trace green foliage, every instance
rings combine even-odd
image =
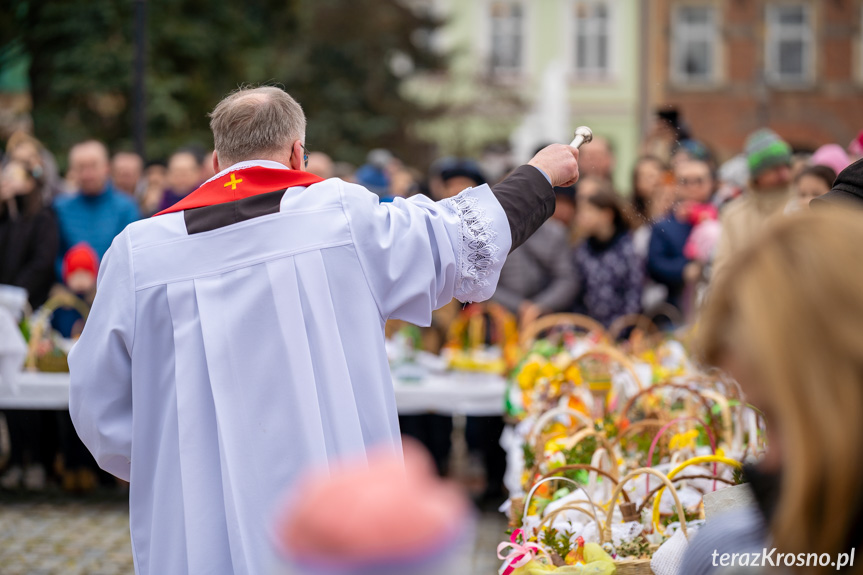
[[[523,453],[525,465],[525,469],[531,470],[535,466],[536,462],[536,458],[533,447],[528,443],[530,442],[525,442],[522,447],[523,447]]]
[[[224,95],[243,84],[280,84],[302,104],[308,117],[307,148],[326,151],[338,159],[361,164],[369,147],[390,147],[412,162],[421,159],[425,149],[410,137],[411,124],[426,113],[401,95],[402,72],[438,70],[443,60],[418,39],[427,37],[438,23],[413,13],[396,0],[248,0],[244,2],[207,2],[203,0],[147,0],[147,135],[148,157],[163,157],[177,147],[191,144],[212,147],[207,114]],[[105,140],[111,148],[132,147],[131,106],[134,2],[126,0],[13,0],[10,5],[0,2],[0,51],[9,43],[20,42],[32,58],[30,77],[36,134],[53,150],[64,154],[71,144],[89,136]],[[402,71],[390,64],[395,56],[405,63]]]
[[[641,535],[640,535],[629,541],[624,541],[619,545],[615,549],[616,554],[621,557],[641,558],[650,556],[650,546],[648,541]]]
[[[563,533],[559,533],[555,528],[547,528],[542,533],[540,537],[541,543],[547,548],[557,554],[560,558],[565,559],[568,554],[572,549],[571,538],[573,533],[567,531]]]
[[[594,453],[599,445],[595,437],[588,437],[583,440],[570,449],[564,452],[566,465],[583,464],[590,464]]]

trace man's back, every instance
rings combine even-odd
[[[332,179],[319,184],[161,216],[130,225],[113,243],[100,276],[100,293],[82,339],[69,358],[74,381],[69,405],[77,430],[105,469],[131,481],[131,526],[137,573],[175,573],[180,563],[191,573],[266,573],[269,550],[266,528],[271,508],[285,488],[308,466],[364,453],[369,446],[400,449],[397,416],[383,340],[383,326],[387,316],[428,324],[432,309],[450,300],[460,278],[456,268],[462,230],[458,214],[443,205],[421,200],[382,206],[376,196],[358,187]],[[493,214],[505,250],[509,242],[507,221],[489,188],[470,191],[501,212]],[[494,286],[475,290],[477,297]]]

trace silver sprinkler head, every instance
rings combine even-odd
[[[577,128],[575,132],[575,136],[570,145],[576,148],[580,148],[584,144],[589,143],[593,140],[593,135],[592,130],[586,126],[582,126]]]

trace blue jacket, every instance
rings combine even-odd
[[[60,234],[60,246],[57,267],[58,278],[61,274],[62,259],[68,249],[81,242],[89,244],[101,259],[111,244],[115,236],[121,232],[129,224],[141,218],[136,202],[132,198],[117,190],[109,183],[103,193],[97,196],[90,196],[82,194],[58,197],[55,201],[54,206],[57,217]]]
[[[654,225],[648,250],[647,269],[649,276],[656,282],[668,287],[668,302],[680,308],[682,294],[684,286],[683,273],[685,266],[689,261],[684,255],[684,247],[693,228],[688,222],[680,222],[672,214]]]

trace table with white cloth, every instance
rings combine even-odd
[[[402,415],[424,413],[435,413],[448,415],[490,416],[503,414],[506,383],[503,377],[494,374],[445,371],[447,372],[426,373],[417,379],[394,377],[393,381],[398,411]],[[69,373],[27,372],[19,373],[16,392],[8,386],[0,384],[0,410],[30,409],[35,410],[68,410]]]

